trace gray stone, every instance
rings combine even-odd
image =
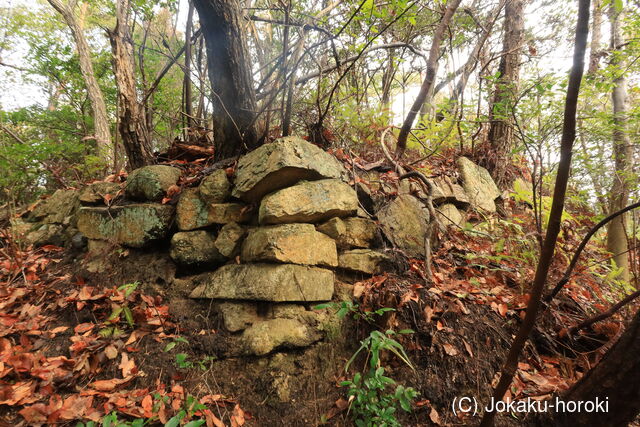
[[[247,354],[261,356],[269,353],[278,348],[298,348],[308,346],[321,339],[322,335],[319,332],[295,319],[273,319],[254,324],[243,332],[242,340]]]
[[[57,190],[53,195],[38,204],[31,214],[30,218],[46,224],[56,224],[73,225],[74,219],[74,215],[80,205],[77,190]]]
[[[476,209],[480,209],[491,213],[496,212],[495,199],[501,196],[501,193],[487,170],[475,164],[470,160],[465,157],[460,157],[457,162],[459,172],[463,182],[463,187],[470,200],[471,205]]]
[[[230,258],[234,257],[239,251],[242,242],[247,232],[245,228],[234,222],[229,223],[224,225],[219,232],[214,245],[223,256]]]
[[[117,183],[107,182],[95,182],[86,186],[79,191],[79,199],[81,203],[90,204],[103,203],[105,196],[113,199],[121,189],[121,185]]]
[[[203,298],[270,301],[276,302],[297,301],[326,301],[331,299],[334,286],[334,273],[327,269],[289,264],[246,264],[240,265],[234,264],[224,266],[202,278],[201,281],[191,294],[191,298]]]
[[[402,250],[409,256],[424,256],[425,252],[425,239],[428,232],[429,214],[427,209],[419,200],[412,196],[407,194],[398,196],[398,197],[383,207],[378,213],[378,218],[383,231],[386,236],[394,245]]]
[[[298,184],[267,195],[262,201],[259,212],[259,223],[264,224],[275,224],[299,222],[315,223],[335,217],[353,216],[358,210],[358,201],[355,191],[347,184],[339,180],[330,179],[315,181],[304,181]]]
[[[164,197],[167,190],[172,186],[176,184],[181,174],[180,169],[165,165],[154,165],[147,166],[137,169],[130,173],[125,185],[125,193],[127,197],[133,200],[148,201],[159,201]]]
[[[438,205],[448,203],[452,203],[462,208],[466,208],[469,204],[469,199],[463,188],[459,185],[455,183],[448,176],[442,176],[432,180],[434,187],[432,197],[434,205]]]
[[[245,329],[255,323],[259,322],[261,319],[258,313],[257,303],[249,302],[231,302],[227,301],[218,304],[218,310],[222,317],[225,328],[230,332],[237,332]]]
[[[179,232],[172,236],[171,243],[170,255],[173,260],[180,264],[187,265],[198,265],[224,262],[226,259],[218,250],[215,245],[216,236],[210,232],[202,230],[195,230],[197,231]]]
[[[265,195],[279,189],[291,186],[301,180],[313,180],[325,178],[346,179],[347,173],[345,169],[337,159],[314,145],[298,137],[283,137],[272,143],[264,145],[246,155],[239,160],[235,175],[235,186],[233,190],[233,196],[252,202],[257,202]]]
[[[220,169],[213,172],[203,179],[199,187],[200,196],[205,203],[221,203],[226,201],[231,194],[231,184],[224,169]]]
[[[164,238],[167,234],[173,217],[174,208],[168,205],[152,204],[133,204],[109,208],[105,207],[81,207],[77,214],[78,222],[77,227],[88,239],[106,240],[114,243],[132,247],[142,247],[153,241]]]
[[[390,258],[386,255],[382,253],[368,249],[354,249],[341,253],[339,256],[339,267],[347,270],[359,272],[367,274],[377,274],[383,271],[385,266],[390,263]]]
[[[438,219],[441,225],[445,229],[450,226],[460,226],[464,225],[464,217],[461,212],[457,209],[455,205],[451,204],[444,204],[435,208]]]
[[[336,244],[331,238],[315,230],[313,224],[287,224],[256,228],[250,231],[243,244],[241,257],[243,262],[262,261],[311,265],[337,266],[338,261],[337,256]]]
[[[376,235],[378,227],[374,221],[366,218],[354,217],[350,218],[333,218],[326,222],[317,226],[317,230],[327,235],[336,241],[338,248],[342,249],[346,249],[354,247],[363,248],[369,248]]]
[[[64,246],[66,240],[63,226],[59,224],[45,224],[40,225],[40,226],[26,235],[26,241],[36,247],[47,245]]]

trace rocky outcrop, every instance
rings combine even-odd
[[[235,186],[232,192],[233,196],[247,201],[256,202],[269,193],[292,185],[301,180],[314,180],[326,178],[342,179],[347,176],[346,170],[334,157],[312,144],[297,137],[283,137],[270,144],[266,144],[244,156],[239,160],[235,176]]]
[[[233,300],[252,300],[278,302],[293,301],[302,302],[327,301],[332,298],[334,286],[334,273],[327,269],[290,264],[233,264],[224,266],[213,272],[200,278],[200,282],[190,295],[193,298],[207,298]]]
[[[471,204],[473,208],[483,210],[492,213],[496,211],[495,199],[499,198],[501,193],[487,170],[477,165],[465,157],[460,157],[457,162],[460,175],[462,179],[464,191],[468,196]]]
[[[259,211],[259,224],[276,224],[296,222],[306,222],[311,223],[320,222],[335,217],[344,217],[356,214],[358,207],[358,201],[355,191],[347,184],[339,180],[330,179],[315,181],[304,181],[293,186],[275,192],[268,195],[262,200]]]
[[[368,274],[370,275],[380,273],[384,270],[387,265],[390,265],[390,258],[385,254],[369,249],[355,249],[343,252],[339,256],[339,267],[348,270]]]
[[[103,207],[83,207],[79,209],[77,216],[77,228],[89,239],[105,240],[117,244],[133,247],[142,247],[152,242],[166,237],[173,217],[174,210],[172,206],[157,204],[130,204],[132,205],[119,206],[111,208]]]
[[[425,255],[425,239],[428,233],[429,213],[424,204],[414,197],[406,194],[399,196],[381,209],[378,213],[378,217],[383,231],[386,236],[394,245],[402,250],[409,256],[416,257]]]
[[[160,201],[165,195],[167,190],[172,186],[176,184],[181,174],[181,170],[170,166],[162,165],[155,165],[151,166],[146,166],[135,170],[129,174],[125,186],[125,193],[127,197],[132,200],[145,201]]]
[[[378,228],[375,222],[367,218],[352,217],[348,218],[339,218],[335,217],[324,223],[317,226],[317,230],[327,235],[336,241],[337,247],[341,249],[358,248],[369,248],[376,236]]]
[[[272,226],[255,228],[250,231],[243,244],[241,258],[243,262],[250,262],[263,261],[309,265],[319,265],[335,267],[338,263],[336,245],[333,239],[315,230],[313,224],[285,224]]]
[[[198,230],[187,232],[178,232],[172,236],[170,254],[171,258],[179,264],[186,265],[199,265],[221,263],[225,261],[226,257],[220,253],[215,244],[216,240],[215,234],[204,230]]]

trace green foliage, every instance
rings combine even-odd
[[[205,372],[208,368],[208,364],[216,359],[211,356],[207,356],[200,360],[190,361],[188,353],[177,353],[175,356],[175,363],[178,368],[183,369],[190,369],[196,367]],[[163,351],[168,352],[175,348],[177,344],[181,343],[186,344],[190,342],[183,337],[178,336],[166,345]]]

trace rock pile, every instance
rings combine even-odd
[[[264,355],[278,348],[304,347],[318,341],[333,327],[331,315],[311,309],[314,305],[334,299],[337,271],[341,277],[358,277],[384,272],[391,259],[381,249],[381,231],[391,245],[411,257],[423,257],[430,218],[418,188],[404,180],[392,190],[382,175],[369,170],[356,180],[356,190],[348,183],[352,176],[334,156],[299,138],[286,137],[260,147],[240,159],[232,178],[222,169],[211,172],[196,188],[183,188],[176,205],[162,202],[168,191],[178,185],[181,174],[180,168],[163,165],[149,166],[133,171],[124,185],[104,182],[91,184],[81,190],[60,190],[31,212],[30,223],[15,223],[13,228],[21,228],[33,244],[61,244],[88,239],[90,253],[96,247],[110,245],[157,250],[156,242],[170,242],[169,256],[188,277],[180,282],[187,283],[191,298],[213,300],[226,329],[239,339],[242,354]],[[461,183],[447,177],[435,178],[433,200],[441,225],[464,224],[464,211],[469,208],[495,212],[495,199],[501,195],[486,171],[465,158],[459,158],[458,166]],[[121,192],[126,197],[115,206],[103,205]],[[361,206],[376,214],[377,223]],[[399,195],[391,200],[385,195],[395,191]]]

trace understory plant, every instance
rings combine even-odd
[[[368,337],[361,341],[360,346],[345,365],[345,372],[349,372],[349,369],[359,354],[366,354],[366,365],[362,372],[356,372],[352,379],[341,382],[342,386],[346,387],[350,405],[349,410],[357,427],[401,426],[396,417],[398,407],[406,412],[410,412],[412,402],[418,394],[414,388],[398,385],[396,381],[390,377],[385,375],[386,368],[382,365],[381,356],[384,352],[391,352],[413,370],[415,370],[408,357],[402,345],[394,337],[400,334],[411,334],[412,330],[407,329],[399,331],[387,330],[383,332],[376,330],[371,331]],[[333,308],[337,310],[337,314],[341,319],[350,313],[357,319],[362,319],[373,325],[374,315],[379,316],[394,309],[384,308],[372,312],[360,310],[357,304],[349,302],[320,304],[315,309],[328,308]]]

